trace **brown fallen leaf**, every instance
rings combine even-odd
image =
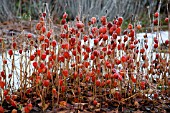
[[[42,102],[37,105],[42,108],[43,112],[44,111],[49,107],[50,103],[48,103],[43,106]]]
[[[136,108],[139,108],[139,104],[137,100],[136,102],[135,100],[134,105]]]
[[[67,103],[66,101],[60,101],[59,105],[63,107],[66,107]]]

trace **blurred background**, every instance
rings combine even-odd
[[[81,18],[89,19],[93,16],[100,17],[104,15],[106,15],[111,21],[116,16],[122,16],[126,20],[130,18],[134,15],[133,17],[139,18],[142,22],[142,20],[147,20],[148,15],[148,11],[150,11],[150,15],[157,11],[160,0],[0,0],[1,4],[0,5],[0,22],[1,22],[18,19],[38,19],[39,14],[43,12],[44,7],[44,3],[48,3],[47,10],[48,8],[47,13],[49,13],[54,23],[59,23],[61,17],[64,12],[67,12],[69,16],[68,19],[73,21],[78,14]],[[170,2],[170,0],[161,0],[161,12],[165,17],[167,14],[167,6]]]

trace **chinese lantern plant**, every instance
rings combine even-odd
[[[16,100],[12,89],[6,84],[6,77],[8,76],[10,80],[16,76],[14,72],[16,69],[14,65],[15,63],[15,55],[18,45],[14,39],[11,44],[11,48],[7,52],[13,65],[11,67],[12,71],[10,70],[7,75],[8,60],[2,53],[3,61],[3,69],[0,74],[0,87],[3,91],[3,100],[5,100],[11,105],[16,108],[21,105],[23,106],[25,112],[31,112],[34,106],[38,106],[43,110],[48,107],[55,109],[55,107],[64,108],[69,107],[69,104],[73,105],[73,109],[78,104],[77,109],[81,109],[82,103],[87,103],[90,105],[85,109],[90,109],[93,113],[96,108],[110,108],[115,101],[119,103],[116,106],[124,105],[128,103],[133,104],[133,101],[138,100],[138,98],[142,99],[149,100],[149,95],[158,101],[159,96],[163,95],[167,97],[164,86],[168,86],[169,90],[169,82],[167,77],[169,66],[166,55],[163,55],[156,50],[156,54],[154,54],[148,50],[148,41],[147,32],[143,38],[143,43],[137,36],[137,32],[141,30],[141,23],[132,21],[128,23],[127,28],[123,31],[122,27],[123,19],[122,17],[115,17],[112,21],[108,21],[106,16],[101,16],[98,23],[96,17],[90,18],[88,25],[82,20],[78,16],[73,23],[67,22],[68,13],[64,13],[61,22],[61,29],[60,33],[56,33],[53,27],[49,26],[48,15],[45,11],[41,16],[38,23],[36,25],[36,40],[33,34],[29,33],[25,36],[26,38],[27,47],[21,47],[18,51],[21,56],[20,59],[20,81],[19,94]],[[153,39],[153,48],[158,49],[160,44],[158,34]],[[158,25],[160,15],[158,11],[153,15],[155,18],[153,24]],[[159,90],[154,87],[160,84],[163,88]],[[169,46],[169,40],[165,40],[166,46]],[[0,109],[3,113],[3,109],[1,106]],[[164,22],[169,22],[166,18]],[[21,99],[21,104],[17,99]],[[140,94],[144,94],[141,96],[137,96]],[[57,34],[57,40],[55,37]],[[27,52],[29,48],[29,54]]]

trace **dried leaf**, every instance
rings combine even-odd
[[[79,84],[84,87],[86,86],[86,84],[82,82]]]
[[[89,102],[90,101],[93,101],[93,97],[88,97]]]
[[[111,89],[111,93],[114,94],[115,93],[115,89]]]
[[[95,112],[100,112],[100,109],[95,109]]]
[[[60,101],[59,105],[63,107],[66,107],[67,103],[66,101]]]
[[[151,89],[149,89],[148,94],[152,94],[153,92],[153,90]]]
[[[96,107],[99,108],[100,107],[100,103],[97,103]]]
[[[42,108],[43,112],[44,111],[49,107],[50,103],[48,103],[43,106],[42,102],[37,105]]]
[[[135,100],[134,105],[136,108],[139,108],[139,104],[137,100],[136,102]]]

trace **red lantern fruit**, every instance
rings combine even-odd
[[[1,105],[0,108],[0,113],[4,113],[4,109]]]
[[[167,23],[168,23],[169,19],[167,16],[164,21]]]
[[[48,80],[44,80],[43,83],[44,86],[47,87],[49,86],[50,81]]]
[[[11,57],[13,54],[13,50],[11,48],[9,51],[8,49],[8,53]]]
[[[66,69],[62,71],[62,74],[66,77],[68,77],[68,69],[67,71]]]
[[[94,100],[93,103],[94,106],[96,106],[98,102],[96,101],[98,100]]]
[[[156,18],[160,15],[159,14],[157,11],[154,15],[155,19]]]

